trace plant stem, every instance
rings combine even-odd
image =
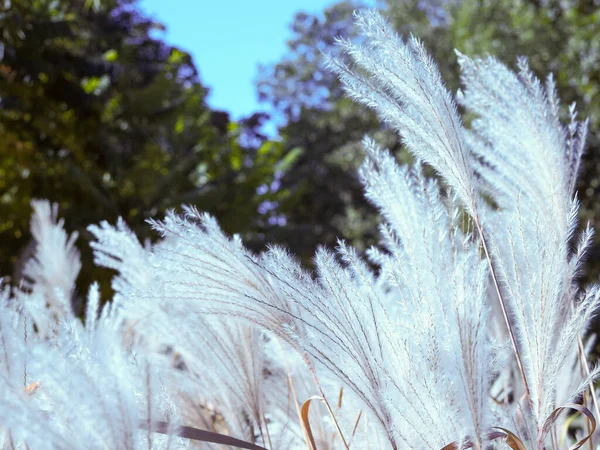
[[[496,273],[492,258],[489,252],[481,223],[478,216],[475,216],[475,222],[482,244],[482,245],[489,267],[496,293],[497,294],[510,339],[515,354],[518,367],[524,383],[525,392],[531,405],[531,398],[529,386],[527,380],[514,333],[509,319],[505,302],[501,292]]]
[[[582,341],[581,336],[578,336],[578,345],[581,361],[585,372],[585,376],[588,377],[590,376],[590,372],[587,359]],[[594,388],[593,383],[590,379],[589,386],[595,413],[596,413],[596,417],[600,420],[600,409],[598,404],[598,400]]]

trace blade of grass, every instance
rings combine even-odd
[[[321,397],[315,395],[306,400],[302,405],[301,410],[301,423],[306,435],[308,439],[312,450],[318,450],[316,445],[310,424],[309,414],[309,410],[311,402],[316,399],[323,401]]]
[[[291,390],[295,406],[301,425],[307,450],[312,450],[310,446],[309,439],[304,428],[302,424],[302,418],[301,409],[299,404],[291,375],[286,365],[287,376],[288,378],[288,383]]]
[[[581,336],[578,336],[578,347],[580,356],[586,377],[590,377],[590,373],[587,356],[586,356]],[[599,408],[597,396],[594,389],[593,383],[591,380],[589,383],[590,392],[595,413],[596,413],[596,417],[600,419],[600,408]]]
[[[356,421],[351,434],[350,439],[348,443],[348,447],[352,446],[351,445],[356,432],[360,421],[362,416],[362,410],[360,410]]]
[[[141,423],[137,426],[141,429],[163,434],[176,434],[177,436],[202,442],[206,442],[224,445],[250,450],[267,450],[265,448],[249,442],[218,433],[185,426],[178,426],[174,427],[167,422],[159,421],[153,421],[151,424]]]
[[[507,445],[514,450],[527,450],[521,440],[512,431],[499,427],[494,427],[494,431],[490,431],[487,435],[487,439],[490,441],[501,438],[505,439]],[[457,442],[453,442],[443,447],[441,450],[463,450],[473,448],[475,445],[471,439],[467,437],[462,445]]]
[[[271,440],[271,438],[268,425],[264,412],[261,412],[262,421],[264,422],[266,435],[267,435],[267,439],[269,444],[269,449],[272,450],[273,450],[273,446]]]
[[[304,359],[310,370],[321,397],[332,419],[338,433],[340,437],[345,450],[350,450],[333,411],[318,380],[316,372],[311,360],[305,355]]]
[[[518,348],[515,336],[509,318],[505,302],[501,291],[492,257],[488,249],[482,225],[477,215],[474,217],[475,223],[490,270],[495,290],[498,297],[505,323],[506,323],[509,336],[515,355],[517,363],[524,385],[526,394],[530,402],[531,402],[530,390],[525,373],[524,368]]]
[[[544,441],[548,433],[556,421],[560,414],[567,410],[572,409],[578,411],[586,417],[588,421],[590,431],[587,435],[569,448],[569,450],[578,450],[591,438],[596,428],[596,421],[593,415],[589,409],[581,405],[572,403],[568,403],[555,409],[546,420],[538,439],[538,448],[543,448]]]

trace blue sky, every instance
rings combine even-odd
[[[285,52],[285,41],[291,37],[289,28],[295,13],[300,10],[317,14],[336,1],[330,0],[139,0],[142,10],[166,26],[167,30],[164,37],[167,42],[190,52],[199,70],[202,83],[211,88],[209,103],[212,107],[229,111],[235,120],[259,109],[254,86],[258,64],[275,63]]]

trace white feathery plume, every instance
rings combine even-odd
[[[329,58],[329,65],[339,76],[349,96],[375,110],[388,125],[392,127],[401,135],[403,142],[417,157],[430,165],[440,173],[454,190],[463,204],[472,215],[476,215],[476,200],[472,170],[468,160],[469,156],[464,144],[462,123],[452,96],[445,87],[438,68],[418,39],[412,36],[405,43],[376,11],[360,11],[355,13],[357,25],[366,42],[361,45],[340,39],[339,43],[351,62],[336,58]]]
[[[577,342],[599,304],[598,288],[594,286],[583,292],[578,292],[576,276],[587,247],[591,241],[592,231],[588,228],[581,235],[574,253],[570,250],[577,225],[578,204],[573,192],[587,125],[575,122],[576,115],[571,107],[572,123],[566,128],[559,122],[558,101],[552,77],[545,86],[530,72],[524,59],[519,60],[520,71],[517,76],[494,58],[472,60],[459,54],[464,90],[459,97],[462,104],[476,115],[467,138],[475,170],[483,190],[492,194],[500,209],[487,211],[484,224],[499,277],[502,281],[502,292],[509,308],[529,388],[532,410],[539,432],[554,409],[569,398],[556,398],[556,385],[561,371],[569,356],[578,346]]]
[[[372,141],[365,141],[370,158],[361,173],[368,195],[381,210],[388,223],[383,230],[387,253],[381,255],[381,276],[376,276],[354,250],[340,242],[337,255],[321,248],[316,255],[316,280],[281,249],[274,248],[259,257],[248,253],[237,240],[227,238],[210,217],[188,208],[184,217],[172,213],[155,226],[168,240],[154,251],[154,263],[159,265],[151,290],[134,294],[146,299],[163,297],[184,310],[242,316],[273,332],[299,350],[319,376],[325,368],[361,399],[393,448],[438,448],[469,436],[481,445],[490,426],[487,386],[494,369],[486,333],[485,282],[487,270],[479,256],[477,239],[461,232],[456,225],[456,209],[443,203],[436,183],[425,179],[421,173],[400,168],[389,154],[377,149]]]
[[[387,124],[398,132],[407,148],[421,161],[430,165],[442,176],[472,218],[490,268],[490,272],[521,373],[523,365],[501,291],[487,243],[487,238],[482,227],[480,209],[486,208],[477,191],[469,150],[465,140],[465,131],[450,92],[445,88],[438,69],[420,41],[413,37],[405,42],[391,29],[377,11],[362,11],[355,13],[358,25],[365,39],[363,44],[339,41],[350,62],[340,58],[331,58],[329,62],[333,70],[338,73],[349,96],[375,110]],[[523,381],[528,392],[527,380],[523,373]]]
[[[112,280],[112,287],[117,294],[113,301],[117,305],[122,301],[120,295],[128,289],[146,285],[152,276],[152,272],[149,262],[149,254],[150,245],[142,245],[135,234],[128,227],[120,217],[114,227],[104,221],[97,225],[89,225],[88,230],[97,239],[89,244],[94,250],[94,262],[99,266],[114,270],[118,273]]]
[[[113,321],[107,313],[104,320],[94,323],[96,311],[90,308],[86,328],[77,318],[64,318],[55,335],[45,338],[30,330],[26,341],[22,332],[23,312],[16,312],[6,303],[0,307],[0,340],[3,344],[4,354],[2,358],[7,371],[0,375],[0,422],[5,433],[4,440],[17,448],[70,450],[79,448],[140,450],[149,448],[176,450],[190,448],[190,443],[180,438],[148,432],[140,427],[140,423],[166,420],[177,423],[177,418],[163,393],[162,383],[168,381],[150,368],[144,356],[134,349],[123,347],[118,321]],[[92,288],[91,296],[96,295]]]
[[[189,424],[223,433],[263,445],[292,448],[303,443],[294,408],[283,414],[273,404],[275,397],[273,390],[265,389],[265,383],[276,372],[280,376],[279,385],[287,386],[286,372],[277,369],[277,365],[267,365],[265,361],[265,337],[257,327],[203,315],[189,309],[186,303],[174,302],[172,293],[137,302],[138,292],[144,292],[160,276],[161,269],[155,262],[163,247],[169,245],[168,240],[143,248],[121,219],[115,228],[106,223],[88,228],[99,239],[92,243],[96,263],[117,270],[117,275],[112,281],[116,293],[114,302],[125,325],[127,335],[134,335],[136,341],[150,353],[155,366],[177,378],[177,390],[173,393],[178,407]]]
[[[36,323],[41,327],[46,327],[45,319],[39,316],[46,310],[46,305],[50,306],[47,312],[57,319],[67,316],[72,315],[71,298],[75,289],[75,282],[81,267],[79,252],[74,244],[79,234],[75,233],[68,235],[64,228],[64,219],[58,219],[58,204],[51,204],[46,200],[33,200],[31,204],[33,209],[33,214],[31,222],[31,231],[35,245],[34,256],[26,262],[23,272],[25,277],[24,284],[25,288],[32,291],[34,295],[26,296],[28,300],[24,306],[30,310]]]
[[[469,130],[464,129],[451,94],[444,87],[439,71],[417,39],[401,40],[376,12],[359,12],[356,17],[364,36],[362,45],[339,41],[346,57],[329,61],[352,97],[372,108],[397,131],[418,161],[414,168],[400,167],[391,154],[365,138],[367,158],[359,174],[369,200],[382,212],[381,247],[368,250],[372,266],[341,240],[335,252],[322,248],[315,255],[315,273],[307,271],[283,249],[275,246],[260,255],[247,251],[237,237],[228,238],[213,218],[190,207],[151,224],[165,239],[143,247],[121,219],[114,228],[106,223],[91,227],[96,264],[116,270],[113,303],[101,309],[98,284],[89,289],[85,325],[72,314],[69,303],[80,266],[74,235],[69,237],[49,202],[35,201],[32,233],[37,244],[36,255],[25,267],[26,289],[0,290],[0,440],[1,448],[62,449],[180,449],[192,447],[191,442],[150,431],[156,420],[174,425],[182,420],[271,448],[301,449],[307,444],[296,416],[300,404],[317,391],[325,407],[312,412],[329,418],[315,428],[319,449],[377,448],[412,449],[508,448],[495,427],[511,430],[530,448],[543,448],[566,419],[555,414],[566,403],[580,401],[600,370],[588,366],[581,338],[600,302],[600,285],[579,289],[578,274],[594,233],[589,226],[576,237],[578,204],[574,191],[588,124],[578,122],[574,106],[569,109],[571,124],[562,126],[554,79],[543,85],[520,59],[518,76],[493,58],[471,59],[459,54],[464,89],[458,100],[475,117]],[[511,362],[485,302],[497,295],[516,358]],[[422,163],[432,166],[447,184],[448,191],[423,175]],[[330,400],[341,385],[348,407],[335,408]],[[297,352],[296,358],[277,357],[291,348]],[[489,394],[502,396],[497,405]]]
[[[520,72],[518,77],[493,58],[473,61],[463,55],[459,56],[466,88],[460,102],[477,116],[469,133],[463,129],[450,94],[445,90],[437,70],[420,43],[413,38],[405,42],[396,36],[376,12],[359,12],[357,20],[365,38],[364,44],[339,42],[353,64],[334,59],[329,62],[341,79],[350,96],[376,110],[385,121],[399,132],[408,149],[419,159],[434,167],[454,191],[472,217],[479,232],[504,313],[539,433],[555,406],[555,383],[559,372],[599,301],[593,289],[578,300],[577,290],[573,288],[578,259],[589,239],[590,233],[585,232],[576,255],[571,255],[569,248],[577,223],[577,203],[573,197],[573,190],[582,152],[588,122],[577,124],[574,109],[570,110],[571,124],[564,128],[559,121],[559,105],[552,77],[544,87],[531,73],[523,60],[519,60]],[[499,206],[499,211],[489,208],[475,195],[487,193]]]

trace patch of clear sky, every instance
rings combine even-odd
[[[139,4],[144,12],[166,26],[167,30],[162,37],[169,43],[191,53],[199,70],[202,83],[210,88],[209,103],[212,108],[228,111],[235,120],[265,108],[258,104],[255,85],[259,64],[276,63],[285,53],[287,40],[291,37],[290,26],[296,12],[321,13],[336,0],[140,0]]]

